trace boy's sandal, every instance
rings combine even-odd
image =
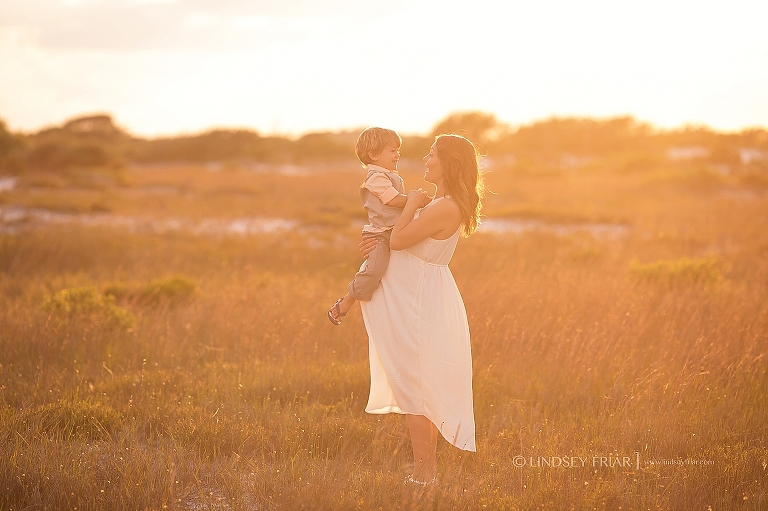
[[[341,313],[339,305],[343,298],[339,298],[328,311],[328,317],[331,322],[335,325],[340,325],[342,321],[341,319],[347,314],[345,313]],[[332,312],[335,307],[336,319],[332,313]]]

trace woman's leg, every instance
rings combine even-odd
[[[411,439],[413,451],[413,479],[420,481],[430,481],[436,476],[436,451],[438,431],[435,425],[426,416],[406,414]]]

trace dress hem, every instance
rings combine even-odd
[[[418,415],[423,416],[430,420],[444,439],[447,442],[456,448],[470,452],[476,452],[476,446],[466,447],[469,441],[465,442],[463,447],[458,445],[448,438],[441,428],[436,425],[434,420],[425,413],[411,413],[403,411],[400,407],[392,405],[387,406],[371,410],[366,409],[365,412],[372,415],[384,415],[390,413],[397,413],[401,415]],[[473,438],[473,443],[475,443]]]

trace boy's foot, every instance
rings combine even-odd
[[[343,298],[339,298],[331,307],[328,311],[328,319],[335,325],[340,325],[344,316],[345,316],[356,300],[347,294]]]
[[[346,304],[346,296],[338,299],[331,307],[328,311],[328,317],[331,322],[335,325],[341,325],[342,319],[346,314],[351,306]],[[342,305],[346,305],[346,309],[342,313]]]
[[[331,307],[328,311],[328,317],[331,322],[335,325],[341,325],[341,320],[347,313],[341,313],[339,305],[342,302],[343,298],[339,298]]]

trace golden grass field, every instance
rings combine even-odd
[[[331,171],[300,175],[192,168],[128,168],[97,181],[41,174],[23,175],[15,189],[0,193],[0,207],[42,209],[70,215],[187,219],[277,217],[299,221],[297,230],[248,235],[143,230],[74,221],[4,231],[0,244],[0,509],[191,509],[278,510],[289,509],[683,509],[687,510],[768,509],[768,186],[722,174],[698,161],[660,162],[638,169],[617,158],[585,162],[581,167],[534,172],[499,166],[488,174],[487,216],[520,219],[536,227],[517,233],[479,233],[460,241],[451,267],[466,304],[472,337],[478,453],[464,453],[439,440],[437,486],[420,492],[403,485],[411,450],[403,417],[365,415],[369,381],[366,336],[358,306],[335,328],[325,314],[360,264],[357,228],[365,220],[356,194],[363,172]],[[626,229],[610,236],[591,232],[590,224],[620,224]],[[417,164],[403,172],[408,187],[423,186]]]

